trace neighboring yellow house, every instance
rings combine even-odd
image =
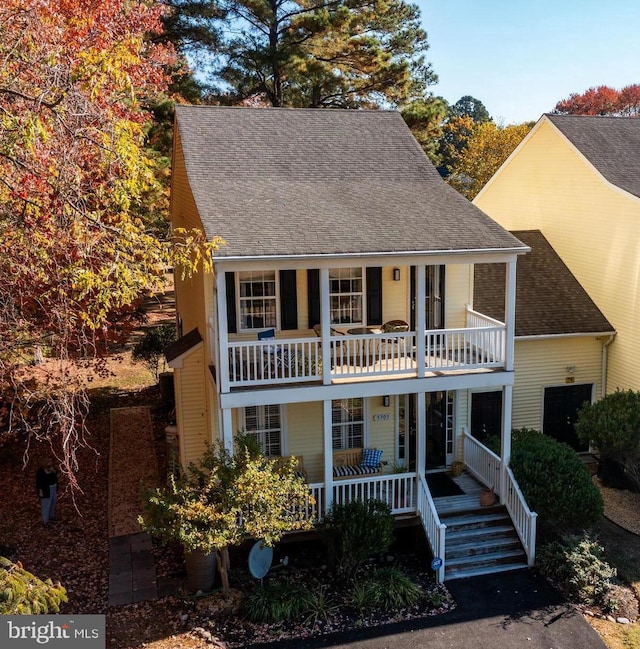
[[[574,428],[578,410],[585,401],[592,402],[602,396],[603,374],[608,345],[615,334],[611,325],[543,236],[539,230],[518,230],[511,233],[531,248],[530,252],[519,260],[517,268],[515,332],[515,377],[512,422],[514,429],[525,427],[540,430],[580,452],[589,448],[578,440]],[[504,318],[504,295],[502,269],[494,265],[475,265],[474,308],[497,319]],[[501,393],[497,391],[473,391],[471,395],[470,433],[482,442],[490,436],[499,434]]]
[[[396,111],[262,109],[176,106],[171,212],[173,227],[197,227],[227,242],[214,256],[214,273],[183,280],[176,274],[177,311],[183,335],[166,353],[175,373],[177,430],[182,465],[199,458],[206,444],[219,441],[232,450],[234,434],[241,429],[256,436],[267,456],[295,456],[309,481],[318,517],[333,503],[356,498],[383,498],[397,515],[413,516],[424,528],[434,553],[462,573],[462,560],[445,553],[445,529],[439,520],[429,484],[431,471],[443,471],[463,453],[467,468],[479,481],[495,487],[509,513],[519,521],[518,533],[532,562],[535,542],[535,520],[513,486],[508,464],[510,450],[516,262],[529,248],[444,183]],[[472,390],[498,390],[502,395],[501,424],[502,458],[493,457],[466,432]],[[500,321],[473,310],[473,266],[480,263],[500,266],[506,306]],[[485,563],[474,571],[493,571],[502,559],[522,563],[522,551],[506,540],[499,551],[487,544]]]
[[[476,205],[509,230],[539,229],[617,332],[605,351],[605,393],[621,389],[640,390],[640,366],[636,360],[640,351],[640,191],[640,118],[544,115],[474,200]]]

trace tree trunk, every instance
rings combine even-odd
[[[228,547],[225,547],[220,550],[215,552],[218,570],[221,578],[222,589],[224,597],[229,597],[230,592],[228,572],[230,565],[230,563]]]

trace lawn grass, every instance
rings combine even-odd
[[[630,625],[624,625],[593,617],[588,617],[588,621],[598,634],[609,649],[640,649],[640,625],[636,624]]]

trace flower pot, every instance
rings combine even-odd
[[[461,475],[464,469],[464,462],[460,461],[453,461],[450,468],[450,473],[452,477],[457,477]]]
[[[215,555],[206,553],[200,550],[193,550],[191,551],[185,551],[185,560],[187,576],[187,590],[192,593],[203,592],[208,592],[212,590],[215,581],[216,571],[216,562]]]
[[[497,497],[492,488],[490,489],[486,489],[481,493],[480,500],[480,504],[484,507],[494,505],[497,499]]]

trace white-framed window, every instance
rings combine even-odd
[[[364,402],[364,398],[348,398],[350,399],[332,400],[332,446],[334,450],[342,450],[352,448],[364,447],[364,433],[365,423]]]
[[[254,330],[259,330],[267,328],[277,328],[278,324],[277,319],[278,307],[276,270],[268,271],[242,271],[238,273],[239,331]]]
[[[329,270],[330,316],[331,324],[364,324],[364,274],[362,268],[337,268]]]
[[[242,412],[243,422],[243,429],[245,433],[255,436],[264,454],[268,457],[277,457],[282,455],[282,426],[281,407],[278,403],[273,405],[253,406],[244,407]]]
[[[409,400],[408,395],[397,395],[396,400],[397,411],[396,418],[396,463],[406,465],[408,461],[408,440],[409,412],[408,404]]]

